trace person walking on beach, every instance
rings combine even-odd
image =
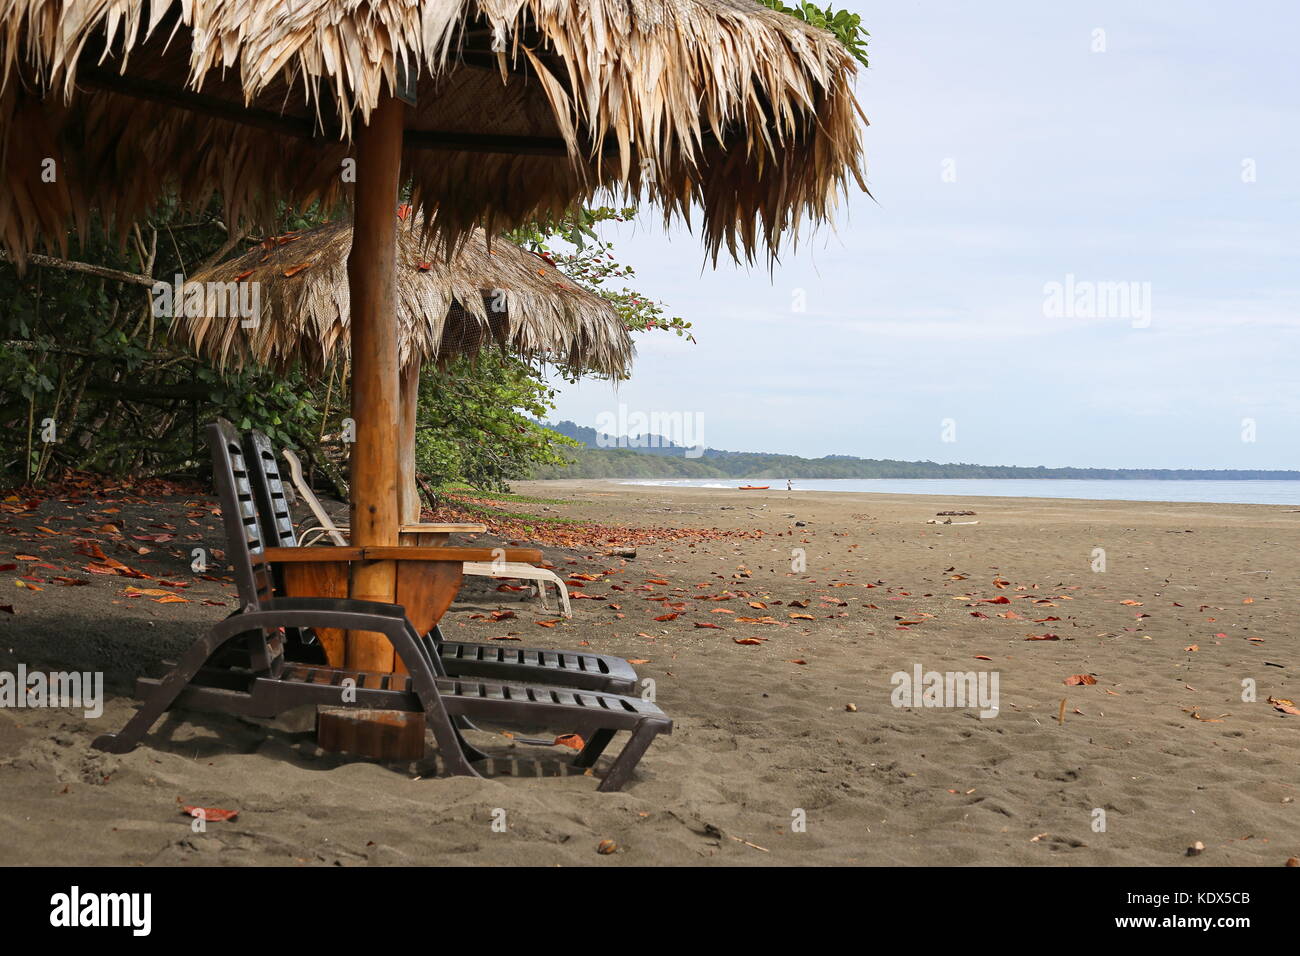
[[[792,481],[791,479],[787,479],[787,491],[791,491],[793,488]]]

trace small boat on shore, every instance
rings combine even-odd
[[[750,485],[746,486],[739,486],[737,490],[769,490],[770,486],[755,486]]]

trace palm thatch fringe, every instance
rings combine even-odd
[[[451,247],[482,225],[491,235],[603,193],[646,197],[661,204],[666,218],[702,213],[704,243],[715,258],[723,246],[738,258],[796,236],[803,221],[828,219],[839,194],[854,181],[865,190],[859,109],[852,89],[857,66],[832,35],[748,0],[200,0],[0,0],[0,244],[18,259],[41,242],[62,252],[65,233],[95,207],[124,229],[174,184],[186,200],[201,200],[219,189],[229,217],[270,226],[282,200],[295,204],[343,199],[350,188],[341,172],[353,129],[403,76],[416,77],[416,106],[407,109],[404,169],[426,228]],[[43,177],[45,158],[56,161],[57,179]]]
[[[396,278],[400,361],[404,365],[413,358],[437,362],[495,345],[521,357],[536,359],[572,371],[596,372],[616,378],[625,377],[634,355],[634,344],[620,314],[609,301],[573,283],[546,260],[499,238],[489,245],[482,231],[471,235],[451,260],[428,258],[420,224],[410,218],[399,227]],[[352,240],[351,225],[340,221],[302,232],[270,237],[246,253],[186,278],[200,292],[189,296],[193,309],[179,308],[172,335],[222,367],[252,362],[281,370],[297,362],[316,375],[348,353],[349,291],[346,263]],[[246,328],[228,296],[232,291],[250,303],[255,288],[260,309],[256,324]]]

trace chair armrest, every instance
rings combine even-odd
[[[372,546],[360,548],[363,560],[434,561],[475,562],[491,562],[498,559],[506,562],[537,563],[543,559],[540,550],[515,548],[503,549],[459,547],[436,547]],[[358,549],[350,548],[336,548],[327,550],[344,551],[354,551]]]

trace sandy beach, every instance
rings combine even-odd
[[[512,505],[562,536],[570,521],[676,530],[635,535],[635,559],[542,543],[549,561],[571,581],[575,618],[556,624],[536,600],[473,579],[443,622],[448,637],[591,649],[635,659],[676,728],[653,745],[623,793],[597,794],[592,777],[563,771],[567,751],[485,732],[470,738],[497,758],[490,779],[435,778],[435,763],[385,765],[319,752],[308,715],[274,725],[175,712],[132,754],[112,757],[89,749],[94,735],[121,725],[132,711],[131,680],[152,673],[233,607],[233,587],[189,570],[191,546],[223,547],[211,497],[44,503],[6,509],[0,555],[8,613],[0,613],[0,669],[103,671],[108,701],[98,720],[73,710],[0,709],[0,864],[83,864],[1044,865],[1280,865],[1300,852],[1300,719],[1273,702],[1300,698],[1294,617],[1300,602],[1300,513],[1280,507],[739,491],[560,481],[521,483],[513,490],[542,500]],[[919,672],[971,672],[997,693],[995,716],[979,705],[930,707],[919,695],[899,707],[900,681]],[[150,579],[88,573],[73,541],[92,539]],[[180,804],[238,809],[238,818],[195,833]],[[183,593],[184,602],[131,595],[131,587]],[[177,529],[168,541],[143,542],[163,524]],[[492,610],[515,610],[516,617],[491,621]]]

